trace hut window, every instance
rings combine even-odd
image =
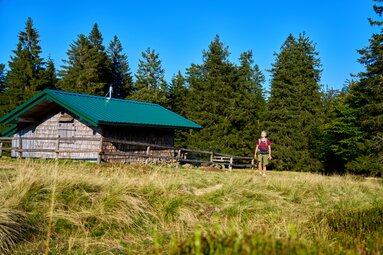
[[[74,122],[74,118],[70,115],[67,113],[61,113],[60,117],[59,118],[59,123],[64,123],[68,122],[72,123]]]
[[[74,118],[67,114],[64,114],[60,116],[58,126],[58,136],[61,138],[71,138],[75,136],[75,129]],[[63,143],[74,143],[74,141],[72,140],[64,140]]]

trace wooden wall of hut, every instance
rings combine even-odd
[[[122,144],[117,142],[109,142],[108,138],[117,140],[159,145],[173,147],[174,137],[174,129],[168,129],[137,127],[130,127],[114,125],[95,127],[82,122],[74,115],[63,109],[60,109],[42,118],[36,123],[24,123],[22,128],[13,135],[14,138],[53,138],[50,140],[22,140],[22,144],[21,148],[24,150],[33,149],[42,151],[23,151],[20,156],[25,158],[68,159],[76,159],[94,161],[98,159],[98,152],[72,152],[81,150],[100,150],[100,141],[74,140],[60,140],[58,145],[54,138],[98,138],[105,137],[102,146],[102,155],[101,160],[105,162],[144,162],[148,160],[148,148],[144,146]],[[159,148],[151,147],[149,152],[151,156],[170,157],[174,157],[174,149],[166,148]],[[12,147],[19,148],[19,139],[14,139],[12,142]],[[17,151],[13,150],[11,153],[12,157],[19,157]],[[148,161],[157,161],[161,159],[156,157],[151,157]],[[53,152],[58,149],[61,150],[70,150],[71,152]]]
[[[150,128],[138,127],[113,126],[104,126],[101,130],[106,141],[108,138],[126,141],[138,142],[142,143],[159,145],[172,147],[174,142],[174,129],[168,129]],[[139,157],[139,155],[147,155],[147,147],[143,146],[136,146],[116,143],[105,141],[103,144],[103,153],[102,160],[108,162],[143,162],[149,158],[146,157]],[[170,156],[174,157],[174,149],[155,148],[151,147],[150,150],[150,155],[161,156],[165,157]],[[150,158],[150,161],[157,161],[160,159],[153,157],[155,158]],[[125,156],[122,154],[132,154],[136,156]],[[114,153],[116,155],[109,155]]]
[[[14,135],[15,138],[22,137],[58,138],[56,137],[65,138],[81,137],[86,138],[101,138],[101,130],[99,127],[95,127],[82,123],[75,116],[63,110],[62,111],[50,114],[46,116],[38,123],[30,123],[20,130]],[[72,150],[91,149],[98,150],[101,146],[99,141],[60,140],[59,144],[54,140],[22,140],[22,149],[53,149]],[[98,156],[98,152],[60,152],[57,158],[68,159],[78,159],[96,161]],[[56,152],[44,152],[38,151],[36,152],[22,152],[22,157],[31,158],[56,158]],[[19,141],[17,138],[12,141],[12,147],[19,147]],[[12,150],[12,156],[16,158],[17,152]]]

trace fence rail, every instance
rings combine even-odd
[[[165,160],[178,163],[176,165],[187,163],[193,164],[220,165],[229,169],[235,167],[239,168],[254,167],[255,163],[253,158],[219,153],[211,151],[183,148],[138,142],[128,141],[121,140],[103,137],[73,137],[69,138],[57,137],[0,137],[0,157],[4,156],[4,152],[12,152],[19,158],[25,157],[22,153],[29,152],[54,153],[54,159],[65,158],[60,156],[60,153],[93,153],[97,154],[97,162],[100,163],[107,156],[112,156],[124,158],[141,158],[146,163],[157,160]],[[125,145],[138,147],[142,147],[139,153],[131,153],[134,151],[103,151],[103,143],[108,143]],[[79,149],[71,148],[60,148],[60,143],[70,141],[99,142],[98,146],[91,148],[83,148]],[[50,141],[55,142],[55,148],[23,148],[23,141]],[[171,155],[159,155],[152,152],[158,150],[168,150]]]

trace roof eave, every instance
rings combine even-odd
[[[17,126],[18,128],[17,124],[13,124],[12,126],[5,130],[0,134],[0,136],[9,137],[10,137],[17,132]]]
[[[120,126],[139,127],[145,127],[156,128],[175,129],[185,130],[196,129],[202,129],[203,127],[199,125],[196,124],[196,126],[186,126],[168,125],[155,125],[140,123],[129,123],[115,122],[99,121],[99,124],[102,125],[116,125]]]
[[[57,104],[71,112],[79,117],[80,121],[88,123],[93,126],[106,125],[120,125],[129,126],[144,127],[161,128],[178,129],[183,130],[198,129],[202,129],[203,127],[191,121],[184,118],[186,121],[186,125],[171,125],[151,124],[137,123],[115,122],[102,121],[102,120],[85,112],[69,102],[67,102],[59,97],[53,90],[45,89],[24,103],[14,109],[0,119],[0,123],[8,124],[20,117],[23,114],[44,100],[51,101]]]
[[[7,124],[14,120],[37,104],[45,100],[50,100],[56,103],[66,109],[72,112],[80,117],[80,121],[85,121],[92,125],[97,127],[99,125],[98,120],[91,117],[87,115],[68,104],[57,98],[50,90],[47,89],[42,91],[33,97],[29,100],[19,106],[1,118],[0,119],[0,123]]]
[[[99,125],[99,121],[96,119],[88,115],[83,112],[76,109],[76,107],[73,107],[69,104],[68,104],[64,101],[58,99],[52,92],[48,91],[48,93],[53,101],[55,102],[64,108],[79,116],[80,120],[80,121],[84,121],[92,125],[97,127]]]
[[[13,120],[17,118],[23,113],[28,110],[32,107],[37,103],[41,101],[41,97],[42,99],[46,94],[46,90],[44,90],[33,97],[19,106],[14,109],[2,117],[0,119],[0,123],[7,124],[8,124]]]

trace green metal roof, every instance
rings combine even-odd
[[[43,102],[54,102],[69,111],[79,116],[80,121],[84,121],[94,126],[105,125],[118,125],[141,126],[165,128],[186,129],[199,129],[203,127],[157,104],[127,100],[116,99],[75,93],[46,89],[41,92],[0,119],[0,123],[6,124],[11,123],[17,123],[18,118]]]

